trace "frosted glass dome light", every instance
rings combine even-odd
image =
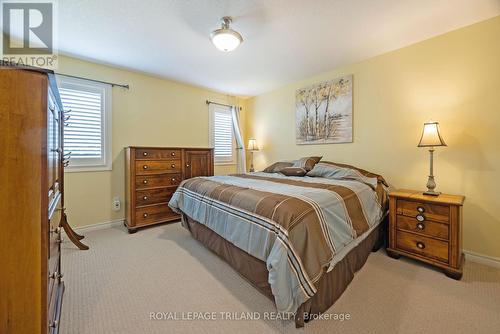
[[[232,21],[231,17],[222,17],[222,25],[221,29],[216,30],[211,33],[211,39],[213,44],[221,51],[226,52],[230,52],[236,49],[243,41],[242,36],[237,32],[229,28],[229,26]]]

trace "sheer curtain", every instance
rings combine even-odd
[[[242,136],[241,132],[239,112],[239,108],[235,106],[232,106],[231,109],[234,133],[237,146],[237,173],[246,173],[246,160],[245,147]]]

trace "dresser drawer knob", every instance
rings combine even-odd
[[[143,200],[148,200],[148,197],[147,196],[143,196]]]
[[[148,216],[148,213],[144,213],[143,216],[145,218],[149,217]]]
[[[143,180],[143,184],[148,184],[148,180]]]
[[[176,155],[175,152],[171,152],[171,156],[175,156]]]
[[[188,164],[186,164],[186,167],[189,168],[191,166]]]
[[[417,221],[421,222],[425,221],[425,216],[422,214],[418,214],[416,217]]]
[[[425,249],[425,244],[421,242],[417,242],[416,244],[417,248],[421,249]]]
[[[421,206],[419,206],[418,205],[417,210],[419,213],[424,213],[425,212],[425,208]]]
[[[176,178],[172,178],[171,180],[172,182],[176,182]]]
[[[425,225],[422,223],[417,223],[417,225],[416,225],[419,230],[424,230],[425,229]]]
[[[143,156],[148,156],[148,152],[143,152]]]
[[[144,170],[148,169],[148,165],[143,165],[143,169],[146,169]]]
[[[175,164],[171,164],[171,168],[175,168]]]

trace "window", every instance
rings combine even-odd
[[[70,118],[65,121],[66,125],[64,129],[64,154],[71,154],[67,171],[88,171],[111,170],[111,86],[107,84],[102,84],[87,80],[58,76],[58,86],[61,99],[65,113]]]
[[[232,117],[231,109],[228,107],[212,104],[210,104],[210,140],[211,144],[214,148],[214,162],[217,164],[234,164],[234,154],[235,150]]]

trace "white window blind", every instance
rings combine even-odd
[[[110,153],[111,128],[110,124],[111,102],[110,86],[108,85],[81,79],[59,77],[58,80],[59,91],[64,110],[70,117],[65,121],[66,125],[64,129],[64,148],[65,154],[70,154],[70,158],[68,170],[102,170],[111,168],[111,151]]]
[[[216,163],[234,163],[234,138],[231,108],[217,105],[210,105],[211,113],[211,141],[214,148],[214,159]]]

